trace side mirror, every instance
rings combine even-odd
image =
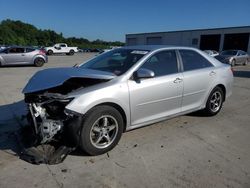
[[[143,68],[138,69],[137,71],[135,71],[133,75],[136,80],[140,79],[153,78],[155,75],[155,73],[151,70]]]

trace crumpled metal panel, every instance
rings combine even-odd
[[[61,68],[51,68],[39,71],[30,79],[25,87],[22,92],[25,94],[39,91],[51,88],[62,85],[64,82],[71,78],[88,78],[99,79],[108,80],[112,79],[117,75],[107,72],[101,71],[88,69],[84,69],[75,67],[65,67]]]

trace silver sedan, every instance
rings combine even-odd
[[[243,65],[247,65],[250,60],[250,56],[245,52],[241,50],[225,50],[227,51],[222,51],[219,56],[214,57],[224,63],[231,64],[229,65],[234,66],[238,64]]]
[[[231,66],[223,64],[205,53],[197,49],[185,47],[157,46],[135,46],[116,49],[102,54],[87,62],[82,64],[77,67],[61,68],[56,68],[39,71],[30,80],[22,92],[25,94],[25,100],[29,107],[30,113],[33,118],[29,118],[32,124],[35,128],[36,135],[41,143],[48,143],[66,134],[71,137],[68,141],[74,140],[75,144],[91,155],[98,155],[107,152],[113,148],[119,141],[123,132],[144,126],[184,114],[197,111],[202,111],[205,115],[212,116],[217,114],[221,110],[223,102],[230,96],[232,92],[233,76]]]
[[[44,63],[47,63],[48,59],[46,55],[44,50],[31,48],[32,47],[22,47],[16,46],[18,47],[9,47],[1,50],[0,53],[0,66],[4,66],[21,65],[34,65],[38,67],[43,66]]]

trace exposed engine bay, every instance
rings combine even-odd
[[[65,107],[75,98],[70,98],[68,94],[73,91],[80,90],[87,87],[100,83],[104,82],[109,80],[86,78],[70,78],[69,80],[65,81],[62,85],[51,88],[29,93],[25,93],[25,101],[27,104],[28,110],[27,119],[32,128],[33,139],[32,142],[33,142],[32,146],[24,150],[22,158],[27,161],[36,164],[45,163],[50,164],[54,164],[62,162],[65,158],[67,154],[74,150],[77,147],[80,134],[80,130],[83,118],[82,114],[76,114],[65,111]],[[41,153],[41,145],[47,145],[49,144],[57,147],[48,154],[46,154],[48,149],[43,153]],[[51,154],[52,151],[56,155],[52,154]],[[42,159],[44,157],[47,159]],[[57,157],[54,156],[58,155]]]
[[[44,143],[51,141],[56,134],[60,131],[61,131],[65,123],[70,117],[64,111],[65,106],[70,102],[70,99],[59,99],[51,97],[51,98],[46,101],[39,103],[29,103],[28,106],[35,132],[40,138],[39,137],[39,142],[43,144]]]

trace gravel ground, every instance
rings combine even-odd
[[[36,71],[50,67],[72,66],[91,58],[94,54],[83,53],[72,56],[51,56],[48,63],[41,68],[33,67],[0,67],[0,74],[0,163],[0,187],[6,188],[21,187],[123,187],[217,187],[250,187],[250,107],[250,66],[238,66],[234,68],[235,78],[233,94],[224,104],[222,111],[216,117],[201,117],[193,115],[183,116],[125,133],[117,147],[107,154],[95,157],[86,156],[78,151],[69,155],[63,163],[56,165],[33,165],[19,159],[16,154],[20,149],[16,137],[16,132],[22,124],[22,120],[20,116],[24,111],[22,89],[30,78]]]

